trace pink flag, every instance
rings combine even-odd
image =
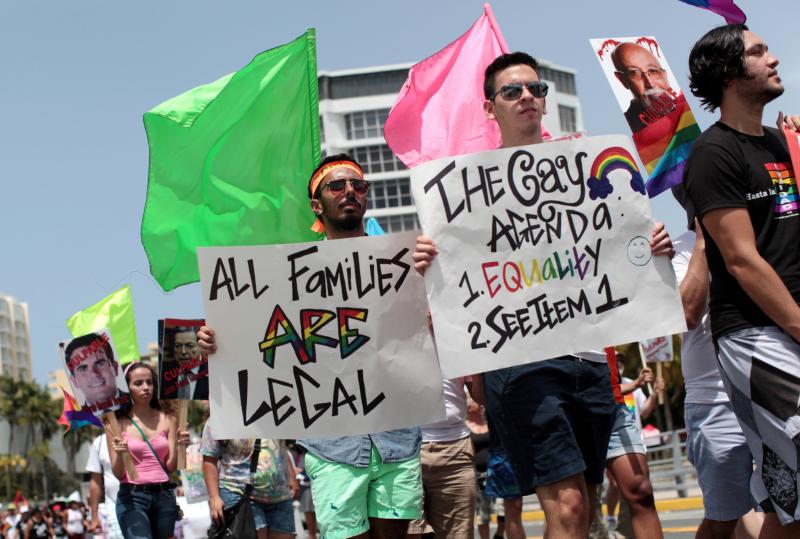
[[[485,68],[498,56],[509,51],[488,3],[481,16],[465,34],[439,52],[415,65],[410,69],[408,77],[395,102],[385,124],[384,135],[388,144],[399,159],[409,167],[437,158],[497,148],[501,143],[501,136],[497,123],[486,118],[483,108],[483,82]]]

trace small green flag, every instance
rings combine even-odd
[[[149,260],[151,273],[165,291],[199,280],[196,252],[198,246],[246,245],[310,241],[321,237],[309,229],[316,219],[310,208],[307,193],[308,178],[320,159],[319,114],[314,29],[309,29],[302,36],[287,44],[261,53],[240,71],[172,98],[143,115],[150,150],[147,198],[142,221],[142,242]]]
[[[67,320],[66,324],[72,336],[76,337],[106,328],[110,331],[118,361],[121,365],[140,360],[131,291],[127,284],[105,298],[91,306],[76,313]]]

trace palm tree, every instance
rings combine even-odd
[[[14,437],[16,429],[22,422],[25,416],[26,402],[26,394],[24,383],[18,382],[11,378],[0,375],[0,418],[5,419],[9,426],[8,453],[9,456],[13,454],[13,449]],[[6,473],[6,498],[11,499],[11,473]]]
[[[100,434],[99,430],[93,427],[83,427],[85,428],[72,429],[62,437],[62,444],[67,453],[67,472],[70,477],[74,478],[77,469],[76,467],[75,458],[81,447],[86,443],[90,443]]]
[[[23,454],[27,454],[35,440],[37,427],[36,408],[38,404],[39,386],[33,382],[17,381],[19,397],[24,404],[19,419],[19,426],[24,428],[23,433],[24,435]]]
[[[49,457],[49,441],[59,429],[57,420],[61,412],[61,405],[59,401],[54,401],[50,396],[46,388],[33,384],[33,391],[27,411],[25,420],[33,434],[33,444],[26,452],[32,460],[31,473],[31,481],[35,483],[35,475],[41,468],[43,483],[43,489],[47,498],[48,484],[44,465]]]

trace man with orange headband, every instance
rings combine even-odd
[[[400,539],[405,538],[410,520],[421,518],[422,484],[419,454],[421,435],[419,426],[378,433],[329,439],[304,439],[297,442],[308,450],[305,458],[306,471],[309,476],[321,537],[339,539],[368,537]],[[312,174],[308,188],[311,208],[318,218],[312,229],[324,233],[328,240],[366,236],[363,219],[366,210],[369,185],[359,164],[345,153],[326,157]],[[201,349],[210,354],[216,351],[214,331],[204,326],[197,334]]]

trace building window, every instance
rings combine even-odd
[[[375,181],[371,183],[368,201],[368,209],[378,209],[411,206],[413,203],[410,191],[410,180],[406,178],[394,179]]]
[[[324,76],[319,78],[320,90],[320,99],[336,99],[367,96],[374,95],[395,94],[399,92],[407,78],[408,74],[408,69],[396,70],[370,73],[336,76],[332,77]]]
[[[540,66],[538,70],[541,79],[552,81],[557,86],[557,91],[563,93],[571,95],[576,95],[575,77],[574,74]]]
[[[560,125],[562,132],[569,133],[573,133],[577,131],[576,112],[574,107],[559,105],[558,108]]]
[[[396,215],[376,217],[376,219],[383,230],[387,233],[410,231],[416,231],[420,229],[416,214],[406,214],[402,215]]]
[[[391,150],[387,145],[373,145],[353,148],[353,155],[356,160],[361,166],[365,173],[373,173],[390,172],[398,170],[402,170],[406,168],[394,155]]]
[[[346,135],[348,140],[378,137],[383,137],[383,128],[389,113],[390,108],[384,109],[354,112],[345,115],[346,131]]]

